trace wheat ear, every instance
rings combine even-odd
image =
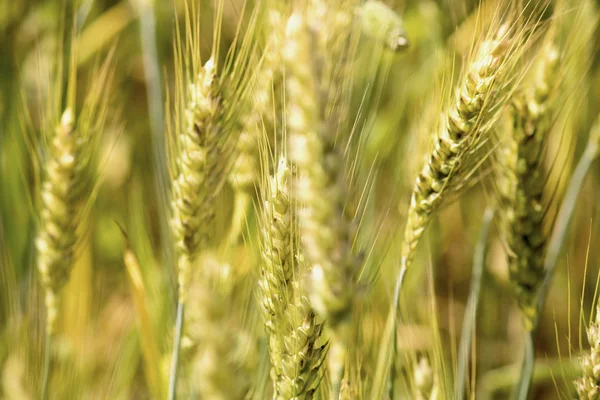
[[[502,78],[506,58],[511,52],[511,39],[508,34],[507,25],[503,25],[493,39],[484,42],[474,60],[470,63],[460,88],[457,92],[454,105],[444,114],[442,128],[436,139],[433,151],[429,154],[425,165],[417,178],[411,197],[401,254],[404,269],[410,267],[419,241],[434,212],[446,203],[448,197],[457,192],[466,185],[473,171],[468,167],[473,165],[473,157],[481,156],[479,149],[483,141],[489,139],[485,136],[490,130],[498,115],[498,111],[507,99],[498,93],[503,85]]]
[[[440,398],[439,388],[437,384],[435,375],[433,370],[427,357],[422,356],[414,366],[413,377],[414,394],[413,398],[416,400],[436,400]]]
[[[267,10],[265,19],[266,41],[264,52],[258,71],[252,80],[246,98],[247,107],[241,112],[240,119],[241,130],[235,149],[236,157],[229,175],[229,180],[236,191],[252,194],[255,190],[259,173],[259,149],[258,142],[263,133],[262,129],[263,125],[269,129],[274,128],[274,102],[273,93],[274,89],[279,83],[281,79],[281,64],[280,49],[282,45],[284,32],[282,26],[284,22],[282,14],[277,8],[272,7]]]
[[[178,288],[178,301],[175,338],[168,398],[175,399],[179,347],[184,321],[184,309],[190,272],[200,250],[207,244],[209,227],[214,215],[214,198],[220,177],[217,171],[219,152],[216,121],[218,106],[214,59],[210,58],[201,68],[188,87],[183,119],[183,130],[179,133],[176,163],[178,171],[173,180],[171,197],[172,209],[172,234],[177,250]]]
[[[47,312],[47,332],[52,335],[55,329],[57,314],[57,293],[66,283],[71,271],[76,241],[77,221],[74,213],[81,196],[82,173],[86,163],[81,157],[83,143],[76,130],[73,110],[68,108],[62,115],[51,143],[50,152],[51,156],[46,166],[47,177],[42,186],[41,196],[42,200],[41,227],[36,240],[36,246],[38,253],[38,268],[45,291],[45,300]]]
[[[179,302],[185,303],[186,289],[190,267],[206,239],[206,227],[212,216],[212,206],[206,202],[211,194],[208,188],[210,184],[214,182],[215,159],[214,148],[216,144],[214,121],[217,110],[217,102],[215,84],[215,70],[214,59],[209,59],[188,89],[188,101],[185,111],[185,128],[181,134],[180,141],[181,146],[177,161],[179,172],[173,182],[172,203],[173,212],[172,223],[172,233],[179,253],[178,264]]]
[[[172,236],[177,250],[178,292],[177,316],[170,376],[169,399],[175,399],[179,347],[185,319],[184,311],[186,302],[188,277],[199,252],[213,244],[214,223],[216,196],[220,193],[232,165],[234,145],[233,133],[239,132],[239,111],[237,107],[237,99],[244,98],[248,83],[248,66],[253,60],[255,47],[251,41],[257,13],[252,11],[247,27],[243,30],[241,24],[230,46],[224,61],[220,62],[221,30],[225,5],[222,0],[215,0],[212,52],[209,59],[201,65],[201,49],[200,10],[194,2],[185,1],[185,30],[180,31],[178,20],[175,41],[175,61],[176,83],[174,113],[169,125],[171,137],[170,155],[172,176],[171,202],[172,206]]]
[[[503,24],[492,38],[483,42],[474,59],[469,63],[455,97],[455,101],[442,117],[442,127],[434,142],[434,149],[427,157],[425,165],[418,176],[412,192],[401,250],[401,263],[394,290],[392,309],[392,321],[396,320],[400,299],[400,294],[406,272],[412,263],[417,246],[433,214],[470,182],[475,168],[481,161],[482,154],[481,147],[489,138],[487,136],[506,102],[506,97],[503,93],[505,70],[511,65],[507,61],[516,49],[519,38],[508,34],[508,24]],[[393,396],[394,384],[395,363],[391,363],[391,380],[390,391]],[[393,328],[393,349],[396,354],[396,330]]]
[[[75,103],[75,70],[72,65],[68,85],[68,104],[49,139],[48,157],[43,168],[45,172],[41,188],[40,226],[35,242],[38,257],[37,264],[45,294],[45,301],[47,310],[46,323],[47,335],[55,334],[57,314],[57,295],[67,282],[72,268],[79,231],[79,225],[84,213],[84,203],[89,200],[86,181],[93,156],[93,150],[103,129],[106,118],[107,97],[102,89],[112,81],[112,52],[95,75],[96,84],[91,88],[77,117],[74,111]],[[74,58],[70,61],[74,64]]]
[[[274,384],[274,399],[306,399],[311,397],[321,380],[324,372],[323,361],[327,351],[327,344],[319,345],[322,327],[302,290],[301,282],[302,271],[297,267],[296,246],[296,226],[290,192],[291,177],[286,158],[281,158],[275,175],[268,182],[262,216],[262,265],[261,270],[262,278],[259,284],[262,308],[264,312],[269,351],[272,367],[271,374]]]
[[[240,132],[235,144],[233,165],[227,178],[235,193],[235,200],[231,227],[226,243],[231,244],[239,240],[252,196],[258,188],[260,173],[259,141],[263,135],[263,126],[267,132],[277,132],[276,118],[279,112],[276,102],[277,97],[273,95],[281,83],[281,75],[282,66],[280,49],[283,41],[283,15],[275,5],[269,5],[265,12],[263,27],[265,39],[265,48],[256,72],[248,85],[248,90],[242,103],[239,119]]]
[[[510,279],[514,287],[518,303],[523,314],[526,328],[531,329],[535,326],[537,290],[544,277],[544,259],[546,251],[547,233],[544,226],[546,212],[543,200],[544,184],[543,156],[554,115],[552,108],[552,98],[558,63],[558,52],[554,45],[548,44],[541,53],[541,58],[534,78],[534,84],[523,93],[514,98],[511,109],[512,121],[511,137],[507,138],[499,155],[501,176],[499,186],[501,194],[501,217],[503,234],[508,247],[508,258]]]
[[[591,347],[588,354],[581,356],[580,361],[582,367],[583,373],[581,377],[574,381],[574,383],[579,399],[584,399],[595,400],[600,399],[600,308],[597,307],[594,321],[591,322],[587,330],[587,335],[588,341]]]
[[[371,38],[376,42],[381,43],[394,52],[398,52],[404,49],[409,45],[402,18],[391,9],[388,5],[381,1],[377,0],[368,0],[357,9],[357,13],[360,18],[361,29],[364,35]]]
[[[348,321],[355,298],[360,258],[353,254],[354,235],[356,230],[352,223],[353,216],[345,206],[348,195],[344,173],[344,150],[349,139],[348,104],[347,100],[352,53],[350,47],[353,1],[339,1],[331,3],[315,0],[307,3],[306,15],[295,12],[288,21],[284,51],[284,63],[286,67],[286,90],[288,154],[292,163],[297,169],[294,192],[300,205],[299,214],[299,227],[303,254],[310,267],[310,301],[316,312],[325,319],[333,335],[330,353],[330,370],[333,382],[334,397],[339,390],[347,346]]]

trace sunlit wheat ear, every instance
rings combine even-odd
[[[292,279],[296,278],[294,268],[294,244],[295,226],[293,222],[292,207],[290,196],[290,173],[285,158],[282,158],[274,176],[269,178],[262,208],[261,237],[261,272],[262,278],[259,283],[261,294],[261,304],[265,314],[265,327],[270,336],[277,335],[277,326],[282,324],[285,319],[285,311],[293,296]],[[272,357],[281,350],[270,349]]]
[[[73,110],[69,108],[63,114],[57,127],[49,149],[51,155],[45,167],[47,176],[42,186],[41,196],[42,200],[41,219],[41,228],[36,241],[36,246],[38,253],[38,267],[45,290],[45,300],[47,311],[47,332],[54,333],[58,310],[56,297],[58,292],[66,283],[69,277],[72,266],[75,244],[77,239],[76,232],[78,223],[75,210],[81,199],[81,182],[83,170],[86,165],[86,160],[82,159],[82,142],[76,130]]]
[[[597,308],[595,319],[590,324],[587,330],[587,336],[590,347],[589,353],[583,355],[580,359],[583,372],[581,377],[574,381],[574,383],[579,399],[588,399],[593,400],[600,399],[600,308]]]
[[[308,3],[306,15],[297,11],[289,18],[286,28],[286,41],[284,46],[286,125],[288,156],[297,173],[293,187],[294,196],[299,205],[298,222],[301,247],[300,251],[310,268],[308,288],[311,303],[318,315],[326,320],[332,334],[332,347],[330,351],[330,370],[332,377],[334,392],[338,392],[347,348],[347,328],[356,293],[356,283],[360,259],[353,254],[354,229],[352,223],[352,213],[345,207],[348,195],[345,179],[344,158],[346,145],[350,139],[351,126],[348,122],[348,77],[351,58],[348,30],[352,22],[352,6],[346,9],[341,6],[352,2],[327,3],[316,1]]]
[[[256,21],[256,13],[252,13],[247,26],[239,26],[223,62],[219,54],[224,5],[223,0],[215,0],[214,7],[212,52],[207,61],[202,64],[201,49],[200,11],[207,9],[185,0],[185,28],[181,29],[176,18],[175,53],[175,89],[173,97],[173,111],[168,107],[169,158],[171,177],[171,234],[177,253],[178,288],[179,292],[168,398],[175,399],[177,386],[178,362],[181,334],[183,330],[188,278],[198,253],[215,244],[214,223],[216,198],[225,183],[232,164],[235,141],[235,133],[239,133],[239,118],[238,101],[244,97],[248,82],[248,65],[252,63],[255,46],[250,41]]]
[[[67,282],[72,269],[78,241],[81,219],[84,218],[86,203],[90,201],[89,182],[94,150],[102,133],[106,117],[107,96],[104,87],[110,84],[112,77],[112,58],[110,56],[95,76],[96,82],[90,89],[79,114],[74,111],[75,69],[69,79],[69,104],[62,114],[53,132],[48,134],[46,154],[47,158],[43,165],[43,178],[40,194],[40,226],[35,242],[37,253],[37,264],[45,294],[47,334],[51,335],[55,333],[58,308],[58,294]]]
[[[410,267],[419,241],[433,214],[468,184],[472,177],[474,170],[484,154],[479,150],[483,142],[489,140],[488,135],[502,108],[506,101],[505,88],[506,71],[510,65],[507,61],[516,52],[517,46],[513,35],[509,34],[508,25],[504,24],[498,31],[494,38],[484,42],[473,60],[468,66],[456,94],[455,103],[444,113],[441,130],[435,140],[433,151],[428,155],[425,165],[417,178],[411,197],[401,253],[404,268]]]
[[[386,47],[395,52],[405,49],[409,45],[402,18],[391,9],[386,3],[376,0],[368,0],[361,5],[355,12],[359,17],[363,34],[377,42],[383,43]]]
[[[258,363],[258,355],[254,338],[244,325],[238,315],[234,315],[231,299],[236,288],[230,276],[232,265],[222,261],[213,254],[204,252],[198,255],[195,267],[191,275],[188,296],[188,306],[186,310],[185,333],[183,354],[185,370],[189,375],[181,392],[186,393],[191,388],[204,399],[224,399],[241,400],[246,398],[252,385],[253,372]]]
[[[172,206],[173,210],[172,225],[173,235],[179,255],[178,264],[179,302],[185,303],[187,281],[191,266],[202,245],[207,241],[207,226],[212,219],[213,206],[207,202],[212,197],[211,186],[216,185],[216,156],[218,141],[215,122],[218,104],[215,75],[215,63],[211,57],[204,65],[188,88],[184,119],[184,128],[179,137],[180,146],[176,161],[178,169],[178,173],[173,181],[172,196]]]
[[[284,27],[282,26],[285,22],[281,11],[274,6],[266,10],[266,15],[264,19],[264,51],[256,73],[253,77],[246,94],[245,109],[240,112],[240,124],[241,132],[237,140],[235,152],[236,156],[229,177],[229,181],[236,190],[252,194],[255,190],[259,173],[259,147],[258,142],[262,134],[262,127],[265,126],[269,132],[276,128],[275,119],[277,112],[274,108],[276,104],[274,96],[280,85],[282,65],[281,58],[281,47],[283,43]]]
[[[441,394],[439,389],[433,369],[427,357],[421,357],[415,364],[412,376],[414,393],[413,395],[413,399],[418,400],[435,400],[441,398]]]
[[[500,213],[502,233],[507,246],[510,280],[514,287],[518,303],[524,316],[526,329],[530,329],[535,325],[536,315],[536,292],[544,277],[544,259],[546,251],[547,231],[545,224],[546,207],[543,197],[546,180],[543,164],[543,158],[548,138],[556,113],[552,108],[556,87],[559,55],[555,46],[549,43],[541,52],[539,62],[530,86],[525,88],[524,92],[515,96],[512,102],[510,112],[512,119],[509,135],[501,144],[498,156],[499,182],[498,186],[501,198]]]
[[[271,374],[276,399],[300,399],[311,398],[322,378],[324,371],[323,362],[327,349],[327,344],[319,344],[322,328],[301,287],[303,271],[298,266],[296,254],[296,226],[293,209],[294,205],[290,197],[291,173],[284,157],[279,162],[275,175],[269,178],[262,210],[261,235],[261,272],[262,278],[259,283],[260,297],[264,318],[272,369]]]

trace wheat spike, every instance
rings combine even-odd
[[[533,85],[524,92],[513,99],[511,110],[512,120],[511,135],[504,144],[499,155],[501,176],[499,180],[499,189],[501,193],[501,214],[503,234],[508,247],[508,258],[510,279],[514,287],[518,302],[525,319],[525,325],[529,329],[535,325],[536,313],[535,303],[537,290],[544,277],[544,259],[546,246],[545,211],[543,196],[545,182],[543,166],[543,156],[554,115],[552,108],[552,97],[558,64],[558,51],[554,45],[550,44],[543,49],[538,67],[535,72]]]
[[[36,246],[38,253],[38,268],[45,291],[45,300],[47,311],[47,333],[54,333],[58,310],[56,297],[58,292],[66,283],[71,272],[78,227],[77,212],[81,198],[82,175],[87,164],[82,148],[85,144],[76,130],[73,110],[68,108],[63,113],[52,140],[50,150],[50,157],[45,168],[47,176],[41,191],[42,206],[41,213],[41,227],[36,240]]]
[[[402,18],[397,14],[385,3],[377,0],[367,0],[356,10],[360,18],[361,28],[363,33],[377,42],[381,43],[394,52],[398,52],[404,49],[408,46],[408,42]]]
[[[474,164],[473,158],[482,156],[479,148],[483,141],[487,140],[486,135],[490,130],[498,115],[498,111],[507,99],[499,94],[503,85],[502,76],[506,60],[511,52],[511,40],[507,31],[507,25],[503,25],[493,39],[485,41],[479,50],[476,57],[469,65],[461,86],[457,92],[454,105],[444,114],[442,128],[436,139],[433,151],[429,154],[425,165],[417,178],[411,197],[401,254],[404,268],[410,267],[419,241],[433,213],[443,205],[449,196],[456,193],[467,184],[472,171],[468,166]]]
[[[343,214],[345,198],[343,185],[342,158],[334,144],[337,130],[330,122],[329,115],[322,115],[324,101],[315,90],[322,82],[315,73],[316,62],[312,56],[311,36],[308,25],[300,14],[296,13],[289,19],[287,27],[287,43],[283,54],[286,65],[286,87],[288,154],[292,163],[297,169],[294,192],[300,205],[299,220],[302,248],[307,261],[312,267],[311,280],[313,284],[311,299],[316,310],[334,326],[346,317],[352,302],[356,271],[351,249],[353,230]]]
[[[414,400],[436,400],[441,397],[434,373],[427,357],[421,357],[415,366],[413,373],[414,392]]]
[[[262,278],[259,284],[262,308],[264,312],[269,351],[272,366],[271,375],[273,380],[276,399],[303,399],[311,397],[321,380],[324,370],[322,365],[328,344],[318,345],[322,328],[300,285],[302,272],[299,268],[294,268],[297,263],[295,255],[295,222],[292,202],[290,196],[290,174],[286,159],[281,158],[276,173],[268,182],[263,210],[262,235]]]
[[[288,20],[284,53],[284,61],[286,68],[286,90],[288,154],[293,166],[297,168],[297,176],[294,182],[294,192],[299,204],[298,217],[303,256],[310,267],[309,295],[312,307],[326,321],[333,334],[330,363],[334,392],[338,391],[348,346],[348,322],[355,300],[360,258],[353,254],[353,243],[356,230],[353,224],[353,216],[345,206],[348,195],[344,173],[344,148],[349,139],[347,90],[351,56],[349,48],[352,2],[339,1],[330,4],[317,0],[309,2],[306,16],[296,12]]]
[[[235,149],[236,156],[229,177],[230,182],[236,190],[253,193],[259,176],[259,150],[258,141],[263,133],[262,129],[263,125],[269,131],[275,128],[274,111],[274,100],[273,93],[279,85],[281,80],[281,49],[284,34],[282,26],[284,22],[282,13],[275,7],[270,7],[265,18],[266,42],[263,57],[258,70],[247,94],[247,100],[248,106],[241,112],[240,119],[241,130]]]
[[[190,267],[206,239],[207,226],[212,218],[213,208],[209,201],[214,192],[210,189],[218,179],[215,173],[217,160],[216,148],[217,144],[215,121],[218,105],[215,84],[215,67],[213,59],[209,59],[188,89],[188,102],[185,109],[184,128],[180,135],[180,149],[177,158],[178,174],[173,182],[172,197],[172,206],[173,210],[172,225],[173,234],[179,254],[178,263],[179,301],[185,304],[186,288]]]
[[[597,308],[595,319],[590,324],[587,330],[587,335],[588,341],[591,347],[589,353],[582,356],[580,360],[583,372],[583,376],[574,381],[574,383],[579,399],[595,400],[600,399],[600,308]]]

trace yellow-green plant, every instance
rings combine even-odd
[[[574,381],[575,386],[579,399],[585,399],[594,400],[600,398],[600,311],[597,307],[594,319],[587,329],[587,339],[591,347],[588,353],[581,356],[580,360],[583,371],[583,375]]]
[[[264,203],[262,207],[261,263],[260,300],[263,310],[267,335],[269,353],[272,367],[271,374],[274,385],[274,399],[298,399],[311,398],[322,379],[324,372],[323,361],[327,352],[327,344],[320,341],[323,325],[311,307],[305,292],[303,275],[307,272],[298,253],[297,227],[295,203],[291,194],[291,174],[285,158],[281,158],[274,176],[270,177],[264,195]]]
[[[559,54],[555,45],[548,43],[540,53],[538,65],[531,79],[533,83],[513,98],[510,112],[512,119],[509,136],[503,140],[498,157],[501,177],[498,181],[498,186],[501,193],[501,213],[503,235],[507,245],[510,277],[515,289],[517,299],[524,316],[526,326],[530,329],[535,325],[537,289],[544,276],[544,260],[547,237],[547,209],[543,197],[545,184],[543,159],[550,130],[555,119],[553,104],[559,80],[557,74]]]
[[[251,52],[252,44],[242,38],[239,43],[235,42],[224,64],[219,60],[220,34],[224,3],[218,1],[215,13],[216,22],[210,58],[203,62],[201,55],[201,40],[199,26],[200,11],[192,4],[185,2],[185,23],[184,34],[184,43],[179,36],[175,43],[176,77],[174,112],[171,124],[172,143],[171,148],[172,183],[171,194],[172,216],[171,223],[173,240],[175,244],[178,276],[178,307],[169,392],[170,399],[175,397],[179,346],[184,320],[184,306],[186,302],[188,278],[199,253],[209,248],[214,231],[215,201],[227,177],[232,164],[231,156],[235,143],[234,132],[238,131],[239,120],[238,111],[235,106],[235,99],[244,96],[248,81],[244,62]],[[234,52],[239,58],[231,57]]]
[[[411,197],[404,237],[401,251],[402,268],[410,267],[418,243],[434,212],[440,209],[451,198],[468,184],[473,177],[474,167],[481,163],[481,148],[483,143],[490,140],[489,134],[508,99],[506,94],[508,82],[513,78],[507,74],[510,70],[520,47],[521,38],[509,29],[510,25],[505,23],[487,40],[482,43],[473,60],[469,62],[455,96],[455,102],[444,114],[439,132],[436,136],[434,146],[416,180]]]
[[[56,93],[60,94],[53,98],[60,104],[50,104],[49,110],[65,107],[58,117],[54,115],[46,116],[49,125],[45,128],[53,131],[44,132],[44,140],[46,158],[41,161],[42,181],[39,194],[39,227],[35,240],[35,246],[37,253],[37,267],[45,294],[46,320],[46,352],[42,377],[41,397],[47,398],[52,371],[53,348],[54,338],[57,333],[57,322],[59,310],[59,294],[68,281],[77,255],[77,246],[80,242],[82,225],[92,199],[92,189],[97,185],[94,181],[93,162],[98,141],[102,134],[106,118],[108,94],[102,85],[110,84],[112,75],[112,64],[110,55],[95,75],[96,82],[91,86],[80,110],[76,112],[76,80],[77,74],[75,53],[71,53],[68,63],[68,75],[67,82],[63,82],[62,69],[58,68]]]

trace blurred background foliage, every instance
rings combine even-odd
[[[111,48],[115,48],[116,75],[110,86],[110,118],[102,135],[95,178],[101,182],[94,205],[84,225],[85,234],[70,281],[63,293],[61,331],[64,335],[56,351],[62,364],[52,386],[57,398],[143,399],[162,392],[161,383],[149,379],[149,370],[156,367],[160,376],[167,368],[172,333],[175,287],[171,250],[166,242],[166,191],[165,102],[172,87],[174,18],[183,11],[182,0],[79,0],[75,6],[78,36],[78,89],[86,90],[93,70]],[[370,265],[365,271],[364,290],[360,310],[367,376],[378,352],[399,261],[397,252],[414,177],[423,160],[415,155],[432,140],[428,122],[438,117],[456,71],[468,49],[476,0],[396,0],[388,3],[402,15],[411,47],[401,54],[361,49],[361,67],[366,79],[373,77],[373,101],[365,119],[368,134],[362,139],[365,171],[374,163],[377,167],[372,212],[364,223],[370,236],[377,237]],[[36,229],[34,192],[39,182],[40,146],[35,141],[44,125],[39,113],[45,106],[65,24],[63,1],[0,0],[0,397],[8,399],[36,398],[43,347],[43,307],[34,260],[33,239]],[[490,191],[485,184],[477,186],[438,215],[426,236],[406,286],[411,300],[404,302],[406,323],[400,335],[408,369],[416,353],[435,353],[438,367],[443,363],[452,371],[470,282],[473,251]],[[598,228],[600,171],[596,163],[582,189],[540,325],[536,346],[537,359],[549,365],[562,358],[564,369],[536,376],[535,398],[553,398],[573,392],[570,386],[572,370],[578,366],[575,355],[585,346],[581,328],[588,320],[598,274],[600,232]],[[494,239],[488,253],[475,340],[478,389],[503,399],[517,375],[505,367],[519,365],[523,343],[521,320],[510,291],[502,244]],[[596,33],[588,44],[588,60],[578,60],[572,71],[578,85],[560,125],[568,139],[555,145],[563,185],[583,151],[592,119],[600,109],[600,82]],[[230,265],[236,280],[233,316],[256,333],[263,330],[255,309],[252,285],[256,278],[256,237],[253,212],[250,208],[243,241],[238,239],[233,251],[216,255]],[[242,0],[225,0],[223,48],[231,42],[243,8]],[[233,208],[231,187],[224,189],[217,214],[224,233]],[[213,25],[212,5],[205,1],[202,6],[202,29],[206,38],[204,51],[209,52]],[[156,348],[150,355],[143,329],[138,330],[140,307],[147,310]],[[138,256],[140,282],[135,283],[122,258],[129,247]],[[268,370],[258,368],[255,387],[266,386]],[[265,365],[264,343],[255,356],[257,365]],[[585,2],[592,19],[597,17],[596,2]],[[564,40],[573,40],[575,29],[562,33]],[[143,289],[141,307],[136,298]]]

